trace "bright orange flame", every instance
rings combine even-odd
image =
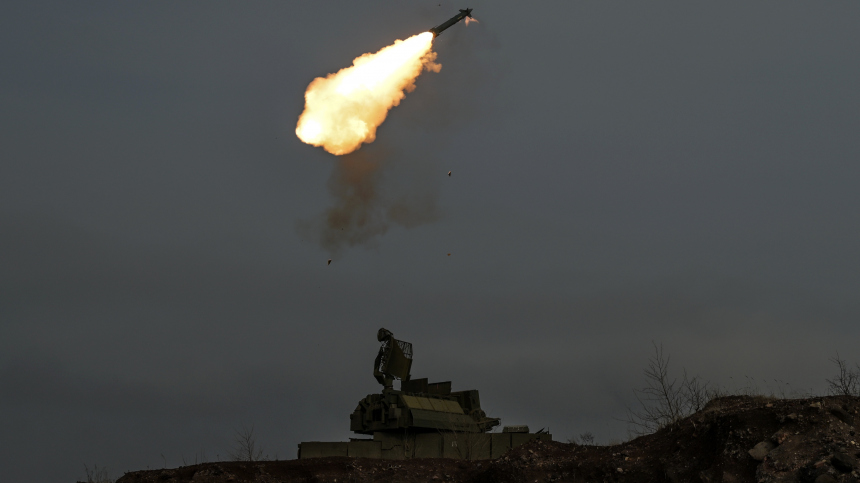
[[[374,142],[378,127],[385,119],[390,108],[397,105],[405,95],[404,91],[411,92],[415,87],[414,81],[424,68],[438,73],[442,66],[434,62],[437,54],[431,51],[434,34],[426,32],[403,40],[399,40],[375,53],[367,53],[355,59],[352,65],[324,78],[316,78],[308,87],[305,94],[306,103],[297,125],[296,134],[303,142],[316,146],[321,146],[330,153],[337,155],[347,154],[359,148],[362,143]]]

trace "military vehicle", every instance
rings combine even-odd
[[[376,335],[381,346],[374,362],[373,374],[382,387],[382,393],[368,395],[360,401],[350,417],[350,430],[358,434],[373,436],[369,438],[352,438],[347,442],[300,442],[298,455],[299,459],[332,456],[345,456],[390,459],[435,458],[440,457],[473,460],[497,458],[510,449],[533,439],[549,441],[553,438],[546,430],[530,433],[527,426],[505,426],[501,432],[487,433],[500,425],[500,419],[488,417],[481,408],[478,390],[452,391],[450,381],[431,383],[426,379],[411,379],[412,344],[394,338],[392,332],[381,327]],[[400,380],[400,390],[395,390],[393,386],[395,378]]]

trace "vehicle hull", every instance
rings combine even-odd
[[[491,433],[427,432],[405,431],[407,432],[376,432],[371,439],[351,439],[347,442],[303,442],[299,444],[298,459],[338,456],[398,460],[421,458],[447,458],[463,460],[486,460],[498,458],[510,450],[532,440],[552,441],[552,435],[548,433],[517,433],[513,432]]]

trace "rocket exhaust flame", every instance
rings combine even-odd
[[[399,40],[375,53],[367,53],[355,59],[352,65],[324,78],[317,78],[309,84],[305,94],[306,103],[296,128],[296,135],[305,143],[322,147],[331,154],[342,155],[355,151],[364,143],[374,142],[378,126],[385,120],[389,110],[400,103],[406,92],[411,92],[415,87],[414,81],[424,69],[439,73],[441,65],[435,63],[436,53],[432,51],[433,32],[425,32],[403,40]]]

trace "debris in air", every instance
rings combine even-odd
[[[332,261],[332,259],[328,259],[327,264],[328,265],[330,265]]]
[[[450,170],[447,174],[450,178],[451,175],[451,172]]]

